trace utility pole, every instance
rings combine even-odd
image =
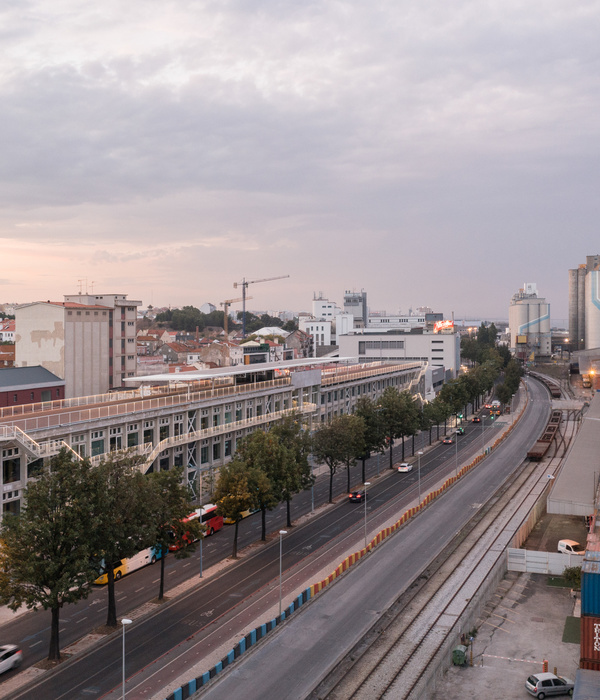
[[[247,280],[243,278],[242,282],[237,282],[233,284],[234,289],[241,285],[242,289],[243,313],[242,326],[243,324],[242,333],[242,337],[245,338],[246,334],[246,291],[249,284],[271,281],[280,279],[289,278],[291,275],[283,275],[274,277],[254,280]]]

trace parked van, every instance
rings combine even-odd
[[[585,553],[585,547],[582,547],[578,542],[571,540],[567,539],[563,539],[558,542],[558,552],[561,553],[579,555],[583,556]]]

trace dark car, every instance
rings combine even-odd
[[[476,416],[475,415],[472,419],[472,423],[480,423],[481,421],[480,417]]]
[[[456,435],[463,435],[465,434],[465,430],[464,427],[457,427],[455,431]]]
[[[355,491],[350,493],[349,496],[349,501],[352,502],[363,502],[365,498],[366,494],[364,490],[360,490],[362,491]]]

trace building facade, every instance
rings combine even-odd
[[[296,360],[275,365],[268,364],[147,377],[138,389],[88,398],[86,402],[66,400],[53,402],[52,406],[33,406],[26,412],[13,408],[0,410],[0,442],[3,512],[18,512],[27,480],[35,475],[45,460],[65,446],[82,456],[98,461],[112,451],[130,448],[144,457],[143,471],[167,469],[174,465],[184,466],[188,485],[199,500],[210,499],[208,488],[213,484],[218,468],[229,461],[235,452],[237,441],[258,428],[265,428],[291,412],[300,412],[309,429],[342,414],[351,413],[359,398],[366,396],[376,399],[390,386],[423,394],[424,368],[422,363],[365,363],[349,365],[315,361]]]
[[[67,398],[104,393],[110,389],[111,346],[111,311],[108,307],[65,302],[37,302],[17,307],[16,312],[17,331],[15,338],[15,367],[41,366],[65,381],[65,394]]]
[[[80,303],[104,306],[112,310],[110,331],[111,335],[109,346],[109,389],[124,387],[126,379],[134,377],[136,373],[136,330],[137,310],[142,301],[127,300],[127,295],[121,294],[78,294],[64,296],[65,302]]]
[[[525,283],[523,288],[512,297],[509,312],[510,349],[516,357],[524,361],[541,357],[551,357],[551,337],[550,306],[544,298],[538,297],[536,284],[532,283]]]
[[[444,369],[446,381],[457,376],[460,368],[460,335],[454,331],[437,333],[426,331],[407,333],[396,331],[385,333],[357,330],[352,333],[338,337],[339,356],[355,358],[360,362],[378,361],[389,362],[420,362]]]

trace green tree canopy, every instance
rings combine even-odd
[[[359,416],[349,415],[334,417],[331,423],[322,425],[315,433],[313,444],[313,452],[318,461],[324,463],[328,466],[330,475],[329,486],[329,502],[333,503],[333,477],[339,466],[346,465],[348,470],[348,480],[350,466],[364,451],[365,447],[364,438],[364,421]]]
[[[264,471],[271,488],[260,490],[257,506],[261,511],[261,540],[266,542],[266,511],[275,508],[280,501],[281,491],[276,484],[285,463],[292,461],[294,457],[290,450],[280,441],[275,433],[256,430],[238,443],[235,457],[244,464],[248,470],[255,468]]]
[[[4,514],[0,536],[2,544],[0,551],[0,602],[15,610],[24,605],[31,610],[40,606],[51,611],[51,628],[48,660],[60,660],[59,615],[63,605],[88,597],[91,583],[97,578],[99,562],[91,545],[99,524],[94,497],[90,498],[91,466],[87,460],[81,461],[65,448],[53,459],[37,480],[29,482],[25,490],[25,507],[19,516]]]
[[[198,519],[192,520],[185,523],[182,521],[192,512],[193,508],[188,487],[183,482],[183,467],[170,469],[148,474],[152,499],[152,519],[155,530],[153,537],[156,547],[161,551],[160,568],[160,582],[158,599],[162,600],[164,596],[164,578],[165,560],[168,554],[170,544],[178,547],[175,554],[176,558],[187,558],[194,549],[193,542],[200,538],[205,528]]]
[[[291,500],[293,495],[304,489],[309,488],[314,482],[311,472],[309,461],[312,445],[312,441],[309,433],[302,424],[300,414],[293,414],[287,416],[271,428],[270,433],[276,437],[282,445],[286,446],[289,452],[289,458],[281,462],[280,468],[275,480],[275,489],[280,495],[280,499],[286,503],[287,526],[291,528]]]
[[[98,526],[93,539],[94,551],[103,558],[108,580],[108,597],[107,626],[115,627],[117,623],[113,563],[132,556],[143,549],[155,545],[156,529],[153,508],[154,501],[151,483],[138,469],[143,458],[127,452],[113,453],[92,471],[95,481],[92,491],[96,500],[94,507],[97,514]]]

